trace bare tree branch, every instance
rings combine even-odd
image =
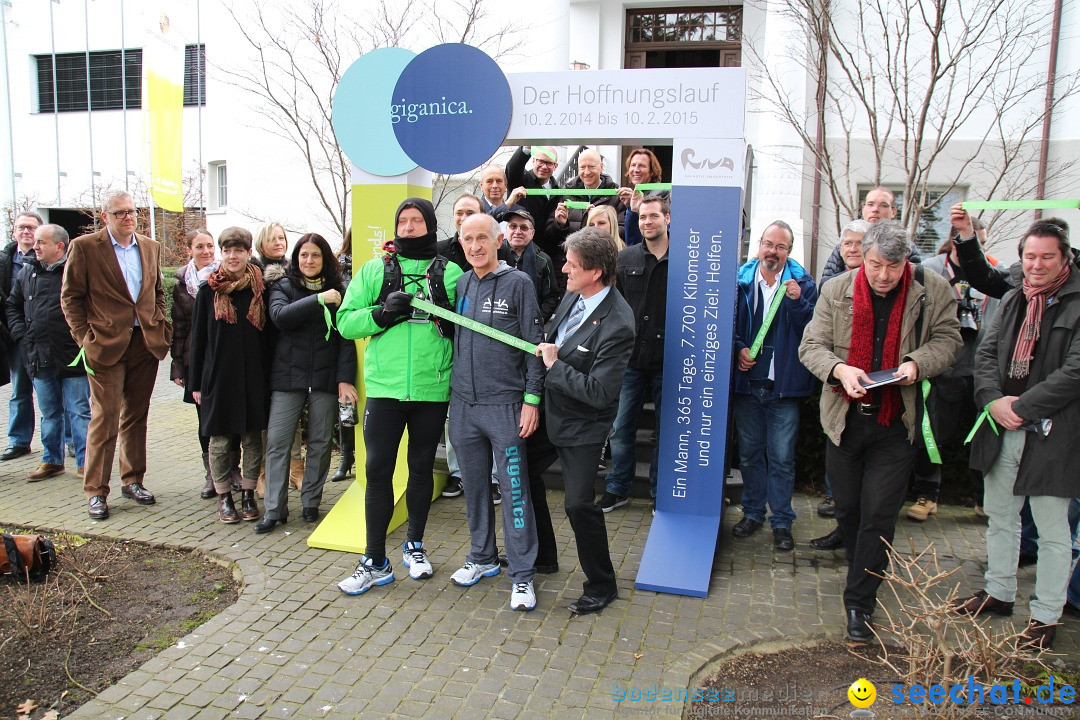
[[[1051,22],[1043,4],[1026,0],[875,0],[842,6],[829,0],[786,0],[768,3],[768,12],[779,13],[796,24],[802,36],[792,41],[787,55],[812,78],[824,78],[827,87],[807,118],[807,106],[792,99],[801,97],[774,63],[766,62],[760,42],[747,43],[763,89],[757,97],[768,110],[791,124],[823,170],[835,210],[836,231],[859,211],[859,187],[902,177],[905,226],[916,235],[925,215],[939,212],[943,192],[966,187],[969,197],[1007,199],[1029,196],[1034,189],[1037,164],[1032,161],[1045,115],[1046,70],[1030,60],[1045,44]],[[1080,70],[1059,71],[1050,113],[1080,92]],[[813,130],[817,123],[826,123],[825,145],[818,148]],[[1062,184],[1070,188],[1080,181],[1067,179]]]
[[[229,83],[248,94],[252,102],[257,129],[288,142],[302,158],[317,202],[343,236],[350,220],[351,165],[337,141],[332,124],[332,102],[342,75],[355,59],[376,48],[394,46],[422,49],[439,42],[462,42],[474,45],[497,58],[520,47],[517,30],[492,27],[487,19],[484,0],[439,0],[428,5],[410,0],[342,4],[329,0],[265,0],[238,0],[226,8],[251,52],[251,62],[215,68]],[[246,206],[242,214],[265,221],[265,212]]]

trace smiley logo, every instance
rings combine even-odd
[[[864,709],[870,707],[874,702],[876,698],[876,689],[874,685],[864,678],[860,678],[851,685],[848,690],[848,697],[851,704],[857,708]]]

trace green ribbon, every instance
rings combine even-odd
[[[762,325],[754,339],[750,349],[750,358],[755,359],[759,353],[769,329],[778,310],[781,301],[786,294],[784,287],[779,287],[774,295],[769,307],[763,319]],[[780,281],[782,285],[782,273],[781,272]]]
[[[540,196],[604,196],[617,195],[619,189],[615,188],[599,188],[595,189],[575,188],[533,188],[525,190],[527,195]]]
[[[1028,200],[1006,201],[968,201],[961,204],[962,210],[1025,210],[1048,209],[1063,209],[1080,208],[1080,198],[1071,200]]]
[[[327,330],[324,340],[329,340],[331,333],[334,328],[331,312],[327,306],[321,293],[317,295],[319,303],[322,307],[325,322]]]
[[[526,190],[526,195],[541,196],[609,196],[618,194],[618,188],[599,188],[595,189],[577,188],[532,188]],[[642,192],[652,190],[672,190],[672,183],[644,183],[638,185],[634,188],[635,192]]]
[[[930,390],[930,384],[929,380],[925,379],[920,383],[924,406],[921,431],[922,433],[927,454],[932,463],[940,465],[942,462],[939,450],[932,429],[926,403]]]
[[[582,210],[586,209],[590,207],[591,203],[584,201],[568,201],[563,202],[568,209],[577,209]]]
[[[493,328],[454,312],[447,310],[427,301],[414,297],[410,301],[413,307],[426,312],[523,351],[531,355],[535,355],[537,346],[507,333]]]
[[[990,403],[988,403],[983,409],[981,413],[977,418],[974,425],[964,441],[965,446],[970,442],[983,422],[988,420],[991,428],[996,435],[1000,435],[999,431],[995,422],[989,411]]]
[[[67,365],[67,367],[74,367],[81,361],[86,373],[91,376],[96,376],[95,372],[89,367],[85,357],[85,347],[82,347],[72,362]]]

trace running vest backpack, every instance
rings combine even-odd
[[[426,285],[425,290],[427,296],[434,305],[453,312],[455,308],[450,304],[444,281],[444,274],[448,259],[438,254],[429,265],[423,278]],[[383,255],[384,273],[382,288],[377,303],[383,303],[390,293],[401,290],[415,294],[414,292],[405,288],[405,277],[396,253],[390,252]],[[453,340],[454,324],[437,317],[431,317],[438,331],[442,337]],[[419,284],[420,280],[419,276],[410,276],[410,284]],[[408,317],[401,317],[394,324],[405,321]]]

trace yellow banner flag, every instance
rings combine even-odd
[[[178,4],[170,2],[150,2],[146,8],[146,38],[143,51],[143,110],[145,130],[149,148],[150,190],[154,203],[167,210],[181,213],[184,209],[184,201],[181,163],[185,49],[184,41],[170,19],[169,8],[177,8]]]

